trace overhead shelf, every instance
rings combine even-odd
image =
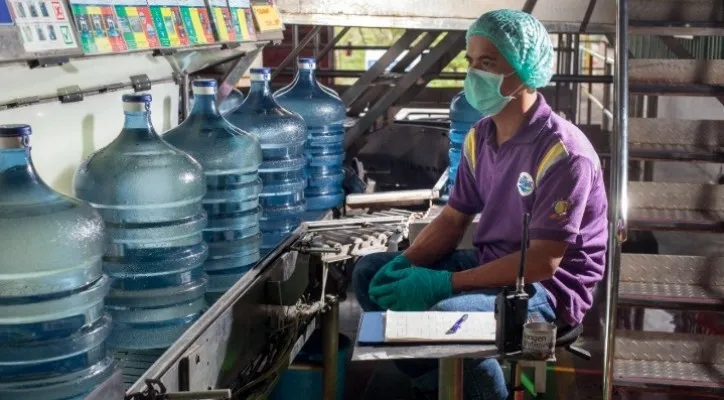
[[[436,0],[348,0],[344,1],[320,0],[276,0],[285,23],[294,24],[417,29],[432,30],[466,30],[477,17],[487,11],[502,8],[522,9],[527,0],[464,0],[444,2]],[[538,0],[532,14],[541,20],[550,32],[578,32],[589,5],[589,1],[571,0]],[[599,2],[594,7],[586,32],[591,33],[610,33],[615,31],[616,2]]]

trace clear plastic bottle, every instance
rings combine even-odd
[[[258,140],[250,134],[235,127],[221,116],[216,106],[217,81],[209,79],[193,80],[194,105],[187,119],[181,124],[163,135],[163,139],[177,148],[186,152],[202,165],[206,176],[207,190],[203,203],[209,221],[204,233],[204,239],[209,247],[209,257],[204,265],[209,278],[209,286],[207,290],[207,301],[214,302],[259,260],[261,236],[259,226],[260,208],[259,195],[263,186],[257,172],[262,162],[262,151]]]
[[[307,168],[308,186],[305,192],[308,211],[322,211],[342,205],[345,193],[342,186],[344,179],[344,130],[343,125],[346,113],[342,100],[330,89],[322,86],[315,78],[316,63],[314,59],[301,57],[298,61],[298,71],[292,84],[280,90],[275,94],[275,98],[281,106],[302,116],[306,124],[308,134],[305,152],[308,162]]]
[[[452,99],[450,107],[450,113],[451,127],[449,133],[450,146],[449,153],[449,171],[448,180],[450,188],[454,182],[461,157],[461,150],[465,137],[473,125],[483,117],[480,112],[471,106],[466,99],[463,90]]]
[[[306,185],[304,147],[307,135],[305,124],[302,117],[281,107],[273,97],[270,87],[271,72],[269,68],[252,68],[251,73],[251,88],[244,103],[225,117],[234,125],[256,136],[261,143],[263,160],[259,173],[263,183],[263,189],[260,199],[263,211],[260,224],[262,233],[262,253],[266,253],[277,245],[301,224],[306,207],[304,193]]]
[[[219,105],[219,112],[224,116],[231,112],[237,108],[242,104],[244,100],[244,96],[242,92],[238,89],[234,88],[229,94]]]
[[[51,400],[82,398],[112,374],[115,363],[107,354],[105,344],[111,325],[110,317],[103,312],[103,299],[109,289],[109,281],[102,271],[102,258],[105,242],[103,220],[90,205],[54,191],[41,180],[32,163],[29,141],[32,129],[27,125],[0,125],[0,399]]]
[[[76,172],[74,184],[76,195],[90,203],[98,210],[105,221],[110,243],[104,256],[104,269],[111,279],[111,290],[106,300],[106,308],[113,318],[113,327],[108,344],[117,349],[156,349],[168,347],[189,326],[199,317],[205,305],[204,295],[207,287],[207,277],[202,266],[208,255],[208,246],[203,242],[202,231],[207,222],[201,201],[205,194],[205,180],[201,166],[187,154],[173,147],[161,139],[151,125],[150,116],[151,95],[146,94],[123,95],[125,123],[120,135],[106,147],[90,155]]]

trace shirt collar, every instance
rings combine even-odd
[[[539,135],[550,119],[552,110],[545,100],[541,93],[537,93],[537,99],[533,106],[528,110],[526,118],[515,134],[505,143],[530,143]],[[494,133],[495,131],[493,122],[490,119],[491,128],[486,138],[489,145],[495,143],[495,138]]]

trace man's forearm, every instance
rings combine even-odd
[[[442,214],[422,230],[414,242],[404,253],[405,255],[413,265],[426,266],[434,263],[438,261],[443,257],[456,249],[464,234],[468,224],[463,224]]]
[[[516,252],[475,268],[464,271],[454,273],[452,277],[453,293],[480,289],[502,287],[514,284],[516,281],[519,268],[520,258],[520,252]],[[530,283],[550,279],[555,271],[556,266],[549,262],[546,257],[541,254],[539,250],[529,248],[526,258],[525,279],[526,283]]]

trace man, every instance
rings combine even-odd
[[[459,169],[447,206],[404,253],[378,253],[361,258],[355,267],[353,281],[358,300],[364,310],[420,311],[429,309],[447,311],[493,311],[496,296],[502,287],[514,284],[518,270],[523,213],[531,213],[530,246],[527,253],[525,278],[530,296],[529,311],[531,318],[555,323],[562,327],[579,325],[592,303],[594,286],[602,279],[607,241],[607,201],[599,159],[589,141],[578,128],[553,112],[536,89],[547,85],[552,75],[553,51],[549,36],[542,24],[529,14],[512,10],[496,10],[483,15],[468,29],[466,56],[470,65],[463,87],[467,100],[487,117],[476,123],[466,137]],[[494,359],[465,364],[465,398],[478,399],[504,399],[507,395],[501,368]],[[423,389],[434,389],[435,377],[430,362],[397,363]],[[474,215],[480,213],[480,219],[473,241],[476,251],[455,251]]]

